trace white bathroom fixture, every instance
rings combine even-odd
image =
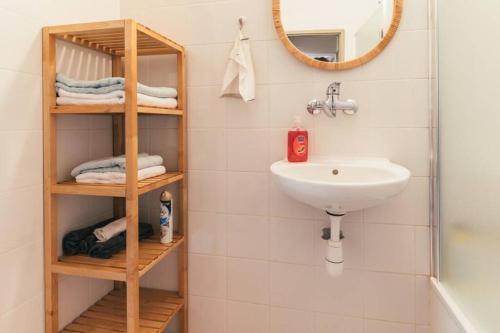
[[[410,172],[405,168],[386,159],[335,159],[324,157],[313,157],[304,163],[291,163],[285,160],[277,162],[271,165],[271,170],[282,190],[294,199],[324,211],[330,216],[331,228],[324,231],[323,238],[328,241],[327,252],[325,259],[327,271],[333,276],[338,276],[343,272],[342,235],[340,229],[341,218],[348,212],[359,210],[375,206],[400,193],[406,186],[410,177]]]

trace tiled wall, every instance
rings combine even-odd
[[[0,34],[2,41],[0,58],[0,179],[0,332],[32,333],[43,332],[43,213],[42,180],[42,117],[41,84],[41,26],[48,25],[118,18],[119,4],[117,0],[66,1],[58,0],[8,0],[0,2]],[[59,153],[67,158],[59,164],[59,172],[67,173],[72,163],[108,152],[111,146],[103,145],[100,140],[109,134],[109,120],[97,117],[87,118],[70,117],[62,119],[59,123],[61,144]],[[68,278],[63,278],[61,282],[61,323],[65,323],[92,303],[109,285],[96,280]],[[62,204],[63,208],[60,217],[61,233],[78,225],[100,218],[109,211],[109,203],[92,199],[64,198]],[[90,52],[81,57],[79,52],[61,46],[59,69],[73,75],[90,78],[102,75],[106,70],[106,60]]]
[[[189,116],[190,264],[190,333],[279,333],[283,332],[418,333],[428,332],[429,219],[429,105],[428,0],[406,0],[401,29],[383,54],[365,66],[345,72],[326,72],[307,67],[288,54],[277,38],[272,25],[271,0],[151,0],[145,1],[121,0],[122,17],[134,18],[186,45],[188,53]],[[407,191],[386,205],[347,216],[344,223],[346,271],[340,279],[331,279],[324,271],[322,257],[324,244],[320,237],[320,229],[329,223],[323,213],[299,204],[283,195],[273,182],[268,170],[271,163],[284,157],[286,145],[285,133],[295,114],[301,115],[312,136],[311,153],[336,156],[365,156],[386,157],[409,168],[413,175]],[[218,98],[226,61],[237,27],[237,18],[240,14],[248,18],[246,32],[251,38],[257,78],[257,100],[249,105],[238,100]],[[334,80],[342,81],[342,97],[357,99],[361,108],[354,118],[340,114],[335,120],[321,116],[314,118],[306,115],[304,106],[312,98],[324,97],[326,86]]]

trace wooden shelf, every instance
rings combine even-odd
[[[186,57],[184,47],[144,26],[130,19],[112,21],[44,27],[42,41],[43,99],[44,210],[45,333],[67,332],[79,333],[156,333],[164,330],[174,314],[179,311],[179,332],[188,333],[188,318],[187,303],[182,299],[188,296],[187,233],[187,180],[185,176],[187,160]],[[127,184],[121,185],[89,184],[78,184],[73,180],[57,183],[58,177],[57,169],[58,161],[57,119],[59,114],[108,114],[112,116],[113,156],[126,154],[127,166],[135,173],[137,168],[138,149],[137,145],[139,114],[164,115],[177,116],[178,153],[177,158],[178,172],[171,172],[137,182],[135,177],[129,177]],[[95,259],[83,256],[59,257],[59,198],[59,194],[113,197],[113,216],[118,217],[125,216],[134,224],[138,222],[140,195],[178,181],[176,224],[180,236],[176,236],[174,244],[161,245],[158,239],[154,239],[138,242],[138,231],[134,228],[127,231],[127,249],[108,260]],[[55,89],[57,65],[56,43],[59,40],[110,55],[112,76],[125,78],[125,105],[56,106],[57,98]],[[171,55],[176,58],[178,106],[175,110],[137,105],[138,55],[162,55]],[[60,274],[115,280],[115,290],[101,300],[61,331],[59,324],[59,298],[58,294]],[[178,294],[167,294],[161,291],[140,289],[140,277],[175,249],[177,256]],[[126,281],[126,289],[121,283]]]
[[[127,332],[126,299],[126,294],[125,290],[113,290],[89,308],[60,332],[65,333],[110,333]],[[160,333],[164,330],[174,317],[185,305],[185,301],[175,293],[167,291],[147,288],[139,288],[139,309],[140,333]]]
[[[54,264],[52,268],[54,272],[62,274],[120,281],[126,281],[126,251],[124,250],[109,259],[100,259],[82,255],[60,257],[58,262]],[[139,276],[141,277],[184,242],[184,236],[180,235],[174,235],[174,241],[169,244],[160,244],[158,235],[153,237],[139,242]]]
[[[98,105],[74,105],[54,106],[49,109],[52,114],[123,114],[125,109],[123,104],[111,105],[102,104]],[[182,116],[184,113],[184,111],[179,109],[172,109],[156,107],[144,106],[137,106],[137,110],[139,114],[148,114],[167,115]]]
[[[58,39],[84,47],[108,54],[112,55],[123,56],[125,48],[125,26],[127,22],[133,20],[118,20],[114,21],[99,22],[79,24],[75,24],[47,27],[47,33],[54,35]],[[143,25],[137,23],[137,55],[175,54],[184,52],[184,48],[175,42],[163,36]]]
[[[52,193],[55,194],[80,195],[116,197],[125,197],[126,191],[126,185],[118,184],[83,184],[77,183],[74,179],[60,183],[58,183],[52,186]],[[184,178],[184,174],[180,172],[169,172],[162,175],[145,179],[138,182],[138,193],[140,195],[159,188],[179,181]]]

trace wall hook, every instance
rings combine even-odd
[[[246,17],[244,16],[240,16],[238,19],[239,26],[240,30],[242,30],[246,22]]]

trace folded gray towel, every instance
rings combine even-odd
[[[123,90],[125,87],[125,79],[121,77],[110,77],[92,81],[76,80],[69,78],[62,74],[58,73],[56,77],[56,89],[60,88],[70,92],[78,93],[101,94],[109,93],[118,90]],[[138,84],[138,93],[150,96],[162,98],[177,98],[177,91],[175,88],[167,87],[152,87],[139,83]]]
[[[126,166],[126,160],[125,155],[120,155],[122,156],[111,157],[95,160],[83,163],[74,168],[71,172],[71,176],[74,177],[78,176],[80,174],[91,172],[99,173],[112,172],[125,172]],[[151,167],[163,165],[163,160],[161,156],[155,155],[149,155],[145,153],[138,154],[138,169],[140,170]]]

